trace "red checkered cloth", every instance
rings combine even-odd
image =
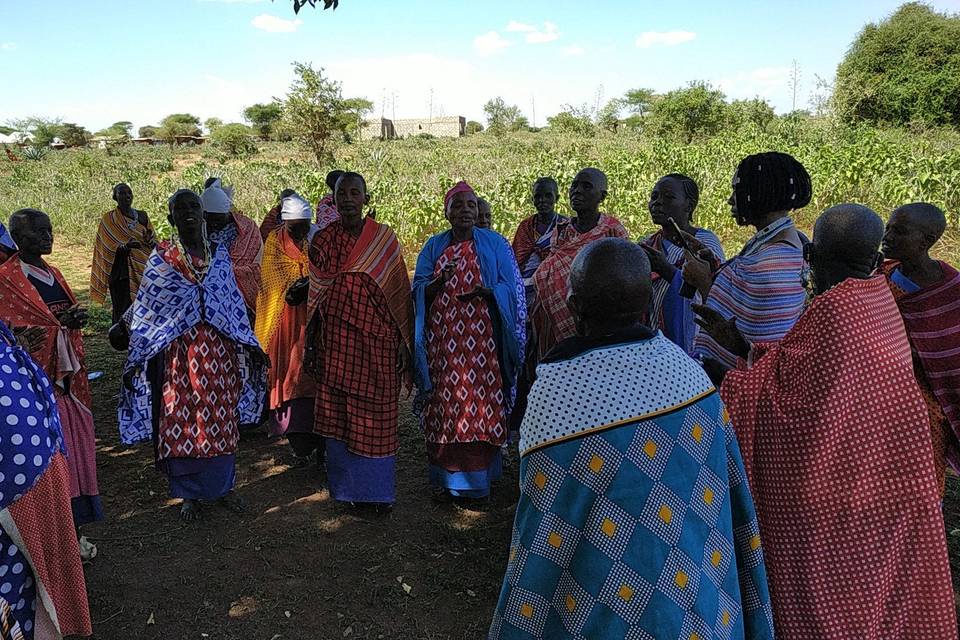
[[[926,409],[914,377],[910,348],[897,306],[882,275],[865,280],[848,279],[815,299],[780,343],[754,344],[752,367],[728,373],[720,390],[739,440],[759,519],[778,639],[957,639],[955,607]]]
[[[397,355],[401,336],[385,295],[374,279],[365,272],[344,272],[359,240],[345,232],[340,224],[335,223],[316,235],[311,246],[312,270],[337,275],[329,280],[317,302],[321,326],[320,358],[321,366],[315,410],[315,432],[345,442],[352,453],[370,457],[394,456],[398,448],[398,400],[401,378],[397,370]],[[409,302],[409,284],[406,297]]]

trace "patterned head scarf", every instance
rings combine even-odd
[[[449,190],[447,192],[444,198],[444,212],[448,210],[450,202],[456,194],[461,193],[468,192],[476,196],[475,192],[471,186],[466,182],[461,180],[461,181],[457,183]]]

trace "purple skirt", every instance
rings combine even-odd
[[[235,454],[229,454],[208,458],[171,458],[161,461],[158,466],[169,477],[171,497],[184,499],[212,501],[223,497],[233,489],[235,482]]]
[[[345,443],[326,437],[327,476],[331,495],[339,502],[386,503],[391,504],[395,502],[395,474],[396,456],[374,458],[362,456],[349,452]]]

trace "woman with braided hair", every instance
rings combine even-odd
[[[711,264],[714,257],[707,247],[691,235],[684,234],[689,250],[683,272],[684,280],[699,292],[706,306],[719,312],[725,319],[736,318],[738,327],[751,343],[778,342],[793,326],[801,314],[806,298],[803,282],[804,263],[802,238],[789,214],[809,204],[812,193],[810,177],[802,164],[786,153],[768,152],[749,156],[741,161],[732,179],[732,192],[729,199],[732,215],[739,226],[754,226],[758,231],[736,256],[714,269]],[[725,368],[735,368],[738,358],[718,344],[706,332],[698,332],[692,353],[698,359],[717,362]]]
[[[712,252],[715,260],[714,269],[725,258],[719,239],[709,230],[695,227],[691,221],[699,200],[699,187],[693,179],[683,174],[671,173],[660,178],[651,191],[648,206],[652,221],[661,229],[642,240],[641,244],[650,259],[652,288],[647,325],[656,330],[661,329],[665,336],[688,353],[692,352],[697,327],[691,307],[697,294],[683,280],[682,269],[686,259],[684,248],[685,240],[680,234],[686,233],[695,238]]]

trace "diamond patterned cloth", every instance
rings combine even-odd
[[[436,296],[429,310],[427,351],[431,378],[434,382],[434,389],[426,406],[423,422],[427,441],[444,444],[483,441],[500,446],[506,441],[506,405],[489,305],[480,297],[465,302],[458,299],[458,295],[469,293],[482,284],[479,262],[473,241],[465,241],[447,247],[436,264],[434,271],[435,278],[449,261],[460,261],[456,273]]]
[[[208,325],[207,330],[218,332],[224,354],[232,351],[236,359],[236,375],[240,385],[235,412],[241,423],[256,422],[261,414],[266,385],[266,372],[264,366],[254,366],[250,352],[261,349],[250,324],[245,305],[235,280],[226,247],[219,244],[202,284],[188,276],[179,251],[169,243],[161,243],[150,256],[136,300],[125,316],[130,332],[130,347],[124,372],[133,372],[132,390],[123,387],[118,414],[122,442],[128,444],[152,438],[151,393],[146,371],[149,360],[167,349],[179,338],[198,325]]]
[[[625,333],[606,340],[575,339],[561,358],[554,353],[540,365],[521,430],[520,500],[517,509],[506,575],[490,632],[492,639],[569,638],[614,639],[773,639],[772,615],[758,526],[739,449],[722,402],[701,369],[662,334]]]

